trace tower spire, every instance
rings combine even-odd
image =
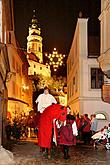
[[[30,28],[34,29],[38,29],[38,21],[35,14],[36,12],[35,8],[33,11],[33,16],[31,21]]]
[[[38,19],[37,21],[36,16],[35,14],[36,10],[33,10],[33,15],[29,28],[29,36],[27,38],[27,51],[28,53],[32,52],[33,53],[39,58],[39,62],[42,63],[43,61],[42,45],[42,43],[41,30],[38,25]]]

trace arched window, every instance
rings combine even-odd
[[[106,120],[106,116],[102,113],[98,113],[97,115],[96,113],[96,118],[100,120]]]

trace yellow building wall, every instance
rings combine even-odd
[[[50,77],[51,75],[50,67],[49,66],[47,67],[46,65],[30,60],[29,61],[29,66],[30,64],[29,71],[29,75],[34,75],[34,73],[38,74],[42,74],[44,76]]]
[[[11,44],[7,44],[8,52],[9,59],[10,63],[11,74],[10,81],[7,82],[8,94],[8,112],[10,112],[13,119],[16,116],[20,116],[22,114],[28,114],[31,109],[32,111],[32,84],[29,79],[28,81],[28,76],[27,74],[27,79],[22,73],[22,67],[23,63],[21,59],[18,54],[17,50],[16,49],[16,45],[14,46]],[[24,86],[28,88],[24,89]],[[11,35],[14,37],[14,34]]]

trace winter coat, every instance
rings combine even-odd
[[[66,124],[66,125],[61,127],[60,130],[59,135],[60,133],[59,138],[59,144],[62,145],[69,145],[69,146],[74,144],[74,138],[72,129],[72,125],[70,124]]]
[[[97,130],[98,120],[95,118],[94,117],[91,121],[91,126],[90,130],[96,132]]]
[[[85,118],[82,126],[82,131],[85,132],[90,132],[91,122],[89,118]]]

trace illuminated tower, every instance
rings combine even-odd
[[[38,26],[38,22],[34,14],[32,19],[31,22],[31,23],[29,27],[29,36],[27,38],[27,53],[34,53],[38,58],[40,63],[44,62],[43,61],[42,45],[42,37],[39,35],[41,35],[41,31],[39,27]]]

